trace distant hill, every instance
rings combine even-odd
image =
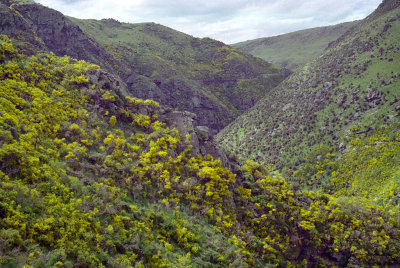
[[[335,42],[320,56],[293,74],[247,112],[232,123],[218,134],[218,138],[227,149],[242,157],[275,164],[279,167],[294,168],[306,162],[310,152],[322,145],[333,147],[335,151],[344,150],[347,137],[353,132],[362,136],[370,134],[374,128],[384,125],[390,125],[399,120],[400,101],[400,10],[398,1],[386,1],[371,15],[355,25]]]
[[[323,52],[328,46],[330,42],[334,41],[343,34],[357,24],[357,21],[338,24],[333,26],[313,28],[294,32],[271,37],[261,38],[238,43],[231,45],[234,47],[270,62],[273,64],[282,68],[293,70],[300,68],[313,59],[323,53]]]

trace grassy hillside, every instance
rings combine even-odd
[[[206,38],[202,39],[196,38],[161,25],[150,23],[135,24],[121,23],[113,19],[101,20],[81,20],[69,18],[100,44],[104,46],[110,54],[123,63],[122,67],[114,66],[118,73],[128,85],[130,91],[134,96],[153,99],[161,103],[178,109],[191,111],[198,114],[198,124],[210,126],[215,131],[219,130],[242,112],[250,107],[272,88],[282,81],[279,70],[264,61],[255,58],[220,42]]]
[[[355,266],[390,265],[400,262],[398,207],[389,208],[353,197],[336,197],[322,192],[300,191],[292,188],[278,172],[249,161],[241,167],[230,170],[211,157],[193,156],[189,137],[183,137],[159,116],[164,108],[154,101],[145,101],[127,96],[112,80],[102,85],[98,81],[99,67],[67,57],[58,57],[53,54],[40,54],[29,56],[18,53],[8,38],[2,34],[0,41],[0,266],[6,267],[220,267],[319,266]]]
[[[305,66],[286,80],[249,111],[220,132],[218,138],[229,150],[244,158],[276,163],[278,167],[296,168],[306,160],[310,152],[322,145],[333,147],[335,151],[346,149],[345,142],[351,131],[363,137],[382,125],[390,125],[399,121],[400,52],[400,12],[397,1],[385,1],[383,5],[375,12],[334,43],[319,57]],[[394,5],[393,9],[382,12],[389,5]]]
[[[231,46],[246,52],[270,62],[274,65],[292,70],[300,69],[307,63],[323,53],[324,50],[328,47],[329,43],[334,41],[358,23],[358,21],[348,22],[332,26],[313,28],[294,32],[277,36],[257,39],[234,44]]]
[[[137,97],[150,98],[170,107],[193,112],[197,115],[196,121],[198,125],[208,126],[216,133],[282,81],[279,69],[264,61],[211,39],[198,39],[166,27],[152,23],[134,24],[121,23],[112,19],[97,21],[68,18],[61,13],[30,1],[0,0],[0,25],[1,33],[8,35],[22,52],[32,55],[39,52],[52,52],[59,56],[65,55],[99,65],[110,73],[120,78],[120,82],[126,84],[131,94]]]

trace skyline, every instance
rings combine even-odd
[[[208,37],[222,41],[229,44],[265,37],[274,36],[304,29],[331,25],[364,18],[376,9],[381,2],[380,0],[357,0],[350,2],[346,0],[317,0],[313,1],[309,0],[302,1],[288,0],[253,0],[249,1],[243,0],[190,1],[182,0],[167,2],[160,0],[137,0],[133,1],[125,0],[108,1],[102,0],[35,0],[39,3],[62,12],[66,15],[82,19],[93,19],[112,18],[124,22],[130,23],[153,22],[161,24],[196,37]]]

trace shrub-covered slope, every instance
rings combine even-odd
[[[282,68],[286,68],[292,70],[296,70],[301,68],[307,63],[323,53],[324,50],[328,47],[329,43],[334,41],[358,23],[358,21],[342,23],[337,25],[307,29],[277,36],[256,39],[234,44],[232,46],[272,63],[273,64]]]
[[[398,1],[384,1],[377,10],[336,41],[319,57],[305,66],[286,80],[250,110],[219,133],[218,138],[228,149],[241,157],[276,163],[279,167],[294,168],[305,162],[308,154],[321,145],[330,146],[336,151],[345,149],[345,139],[352,131],[361,137],[370,134],[372,130],[381,125],[389,125],[399,121],[400,53],[400,10]]]
[[[207,38],[202,39],[193,37],[161,25],[150,23],[135,24],[121,23],[112,19],[100,20],[81,20],[70,18],[82,29],[106,48],[109,53],[129,67],[118,71],[126,83],[131,93],[135,96],[143,98],[150,98],[172,107],[193,112],[198,115],[198,124],[211,127],[215,132],[219,130],[239,114],[253,105],[271,89],[279,84],[282,80],[279,70],[268,63],[230,47],[220,42]]]
[[[264,61],[211,39],[198,39],[163,26],[152,23],[136,24],[120,23],[112,19],[99,21],[68,18],[59,12],[30,1],[2,0],[0,4],[0,33],[10,36],[18,48],[25,53],[34,54],[40,51],[50,51],[59,56],[67,55],[74,58],[84,60],[98,65],[121,78],[122,82],[126,83],[131,94],[137,97],[154,99],[167,106],[197,113],[197,125],[207,125],[216,133],[282,81],[279,69]]]
[[[321,266],[353,266],[392,265],[400,262],[399,208],[394,206],[389,209],[366,200],[346,196],[338,198],[321,192],[299,191],[292,188],[279,173],[250,161],[241,167],[229,169],[210,156],[193,155],[190,137],[183,137],[174,129],[158,103],[150,100],[145,101],[127,96],[110,76],[100,79],[103,71],[85,62],[51,54],[23,55],[18,53],[5,35],[0,37],[0,267],[216,267]]]

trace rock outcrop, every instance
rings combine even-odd
[[[113,65],[118,65],[119,63],[101,46],[86,34],[73,22],[58,11],[36,4],[25,4],[21,5],[14,5],[11,7],[21,15],[29,28],[44,44],[47,49],[59,56],[67,55],[73,58],[84,60],[96,64],[109,71],[113,71]],[[11,25],[11,32],[13,28],[15,32],[15,25]]]
[[[196,114],[186,111],[179,111],[168,109],[163,108],[160,113],[160,117],[167,121],[170,126],[176,128],[184,139],[186,135],[190,135],[190,143],[192,146],[192,155],[194,156],[198,154],[204,155],[210,155],[221,160],[224,166],[228,166],[228,159],[224,152],[222,151],[214,140],[213,135],[211,131],[208,127],[204,126],[195,126],[195,122]]]
[[[187,135],[190,135],[189,142],[192,147],[191,151],[193,156],[200,154],[205,156],[209,154],[215,158],[219,158],[226,167],[228,164],[228,159],[224,152],[222,151],[214,140],[212,131],[207,126],[196,126],[196,119],[197,115],[188,111],[178,111],[178,110],[163,106],[156,107],[144,106],[139,109],[140,114],[151,115],[157,112],[159,120],[166,123],[170,127],[178,130],[182,138],[181,146],[187,146],[188,144],[185,140]],[[87,91],[90,92],[90,86],[94,85],[99,86],[103,89],[116,92],[118,96],[130,96],[126,84],[118,77],[102,69],[93,69],[88,71],[87,75],[88,81],[88,87]],[[94,93],[93,96],[88,97],[99,98]],[[118,106],[113,108],[117,110]]]

